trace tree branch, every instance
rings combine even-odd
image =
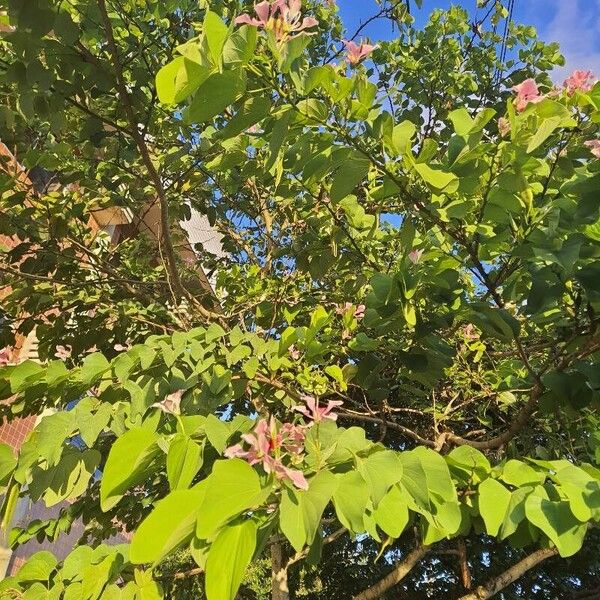
[[[484,600],[492,597],[524,575],[528,571],[547,559],[557,554],[557,550],[554,548],[550,549],[542,549],[535,552],[513,566],[497,577],[490,580],[485,584],[477,588],[471,593],[463,596],[458,600]]]
[[[374,585],[355,596],[352,600],[375,600],[381,597],[382,594],[396,585],[412,570],[429,551],[430,546],[420,545],[407,556],[405,560],[395,566],[393,570],[385,577]]]
[[[123,75],[123,71],[112,27],[106,6],[105,0],[98,0],[99,7],[115,72],[117,87],[129,125],[131,129],[131,134],[136,144],[158,196],[161,210],[161,228],[160,237],[165,250],[166,266],[175,291],[182,296],[187,295],[181,281],[177,267],[175,254],[170,232],[169,209],[161,177],[155,167],[149,152],[144,136],[139,130],[139,126],[135,116],[131,99],[129,95]]]
[[[469,440],[451,433],[447,433],[446,438],[447,441],[456,445],[467,445],[480,450],[489,450],[499,448],[507,443],[517,435],[526,425],[538,406],[538,401],[542,391],[541,387],[537,386],[532,389],[529,400],[506,431],[494,438],[483,441],[479,441]]]

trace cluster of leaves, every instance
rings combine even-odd
[[[463,8],[435,11],[424,30],[415,29],[406,8],[384,6],[381,13],[397,23],[398,39],[379,45],[364,65],[339,62],[341,29],[334,3],[306,2],[301,10],[320,21],[307,32],[282,7],[277,17],[288,22],[235,25],[235,16],[253,10],[249,2],[70,2],[11,0],[7,20],[17,28],[3,38],[3,127],[26,168],[44,168],[58,184],[30,190],[7,169],[2,181],[0,233],[18,238],[12,249],[0,255],[0,273],[9,287],[2,308],[11,318],[1,334],[7,344],[36,327],[42,363],[28,361],[0,368],[0,394],[10,417],[54,412],[43,418],[15,458],[7,447],[0,449],[5,521],[20,495],[62,508],[59,517],[12,530],[12,543],[56,538],[80,520],[86,525],[82,543],[61,565],[45,554],[33,557],[2,589],[50,596],[160,598],[163,562],[186,548],[201,570],[208,600],[234,598],[250,563],[262,560],[274,545],[283,546],[286,563],[318,563],[328,541],[346,531],[359,556],[368,539],[391,564],[395,539],[417,537],[420,549],[448,540],[492,538],[514,548],[541,546],[568,558],[581,549],[587,530],[600,520],[600,440],[596,410],[600,398],[598,316],[600,305],[599,165],[585,144],[598,136],[600,84],[577,90],[554,89],[545,71],[562,60],[555,45],[543,45],[529,28],[514,25],[503,37],[496,31],[505,9],[496,2],[483,20],[472,24]],[[257,422],[272,416],[275,423],[302,427],[304,451],[294,459],[309,483],[306,491],[264,469],[268,464],[226,457],[227,448],[247,441]],[[198,272],[175,254],[190,208],[205,214],[222,236],[228,255],[220,260],[201,253],[203,267],[216,271],[217,310],[199,281]],[[87,220],[97,207],[123,206],[137,216],[156,208],[166,226],[156,244],[140,235],[111,247],[106,236],[86,231]],[[295,408],[309,396],[313,402],[342,402],[337,423],[325,418],[306,425]],[[522,107],[514,105],[511,87],[538,72],[537,81],[547,94]],[[98,545],[120,530],[133,535],[127,546]],[[50,360],[59,345],[72,350],[68,360]],[[501,42],[517,57],[504,60],[496,45]]]

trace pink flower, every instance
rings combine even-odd
[[[165,413],[175,415],[180,415],[180,405],[182,397],[186,390],[178,390],[168,395],[160,402],[152,404],[151,406],[159,409]]]
[[[308,483],[302,473],[285,465],[282,460],[282,451],[288,453],[294,461],[301,460],[304,447],[305,436],[303,427],[287,423],[278,430],[277,423],[273,417],[268,421],[264,419],[259,420],[253,432],[242,436],[242,440],[249,446],[246,450],[241,442],[225,450],[224,455],[229,458],[240,458],[247,461],[250,465],[260,464],[266,473],[272,473],[280,480],[289,480],[297,487],[304,490],[308,489]]]
[[[517,111],[523,112],[529,103],[539,103],[544,99],[544,95],[540,95],[536,81],[530,78],[517,85],[512,88],[517,94],[517,95],[514,101]]]
[[[293,455],[299,455],[304,451],[305,433],[305,427],[299,425],[295,425],[291,423],[286,423],[282,425],[280,432],[281,432],[282,439],[281,443],[287,452]]]
[[[416,249],[411,251],[408,255],[409,260],[415,265],[419,263],[423,254],[423,250],[418,250]]]
[[[6,347],[1,349],[0,350],[0,367],[8,365],[10,362],[12,353],[10,348]]]
[[[118,343],[114,345],[114,350],[118,352],[123,352],[129,350],[131,347],[129,343],[121,344]]]
[[[358,319],[364,318],[364,314],[366,309],[365,305],[361,304],[355,307],[351,302],[347,302],[343,305],[338,305],[336,309],[336,313],[340,315],[344,315],[350,311],[353,311],[353,316]]]
[[[343,405],[343,401],[329,401],[326,407],[320,407],[316,398],[308,395],[304,395],[300,398],[305,402],[306,406],[296,406],[292,408],[306,417],[316,423],[325,420],[337,421],[337,415],[331,412],[335,407]]]
[[[301,471],[284,466],[280,461],[275,461],[273,470],[278,479],[291,481],[297,488],[304,490],[308,490],[309,486],[305,477]]]
[[[592,72],[590,71],[576,70],[565,80],[564,85],[568,94],[571,95],[578,90],[585,93],[591,90],[596,80]]]
[[[584,145],[589,148],[592,154],[598,158],[600,158],[600,139],[595,139],[597,140],[592,140],[584,142]]]
[[[498,121],[498,129],[501,136],[501,137],[505,137],[510,133],[511,129],[510,121],[506,118],[504,117],[500,117]]]
[[[475,325],[469,324],[464,327],[463,332],[466,339],[470,340],[474,340],[479,339],[479,335],[476,330],[474,326]]]
[[[278,41],[286,41],[292,34],[296,34],[318,25],[318,21],[313,17],[308,17],[302,18],[301,13],[301,0],[272,0],[271,2],[265,1],[256,4],[254,8],[258,19],[252,17],[248,14],[243,14],[235,19],[235,24],[246,24],[269,31],[273,31],[275,36]]]
[[[56,348],[56,352],[54,356],[62,360],[65,360],[71,357],[72,353],[72,347],[69,345],[65,346],[59,345]]]
[[[356,44],[354,41],[342,40],[347,52],[347,59],[352,66],[358,65],[361,61],[372,53],[378,46],[364,43]]]

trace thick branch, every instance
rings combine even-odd
[[[385,577],[377,583],[353,598],[353,600],[375,600],[381,597],[381,595],[399,583],[420,561],[429,551],[429,546],[421,545],[414,550]]]
[[[157,194],[161,210],[161,241],[164,247],[167,268],[174,290],[181,296],[186,295],[178,272],[174,250],[170,232],[169,211],[168,204],[162,180],[153,162],[143,134],[139,131],[139,127],[123,75],[123,71],[110,19],[107,12],[105,0],[97,0],[107,38],[108,47],[112,56],[113,65],[115,72],[117,87],[131,131],[133,137]]]
[[[538,406],[538,401],[541,394],[541,388],[537,386],[532,389],[530,397],[528,401],[514,420],[509,428],[497,437],[482,441],[469,440],[451,433],[446,434],[447,441],[456,445],[467,445],[480,450],[488,450],[500,448],[506,444],[516,436],[527,424],[530,418],[534,413]]]
[[[473,592],[463,596],[458,600],[484,600],[492,597],[524,575],[528,571],[547,559],[557,554],[557,549],[542,549],[535,552],[516,564],[500,575],[492,579],[485,584],[479,587]]]

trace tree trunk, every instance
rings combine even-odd
[[[272,542],[271,547],[272,573],[272,600],[289,600],[289,593],[287,577],[287,571],[283,551],[283,547],[281,542]]]

